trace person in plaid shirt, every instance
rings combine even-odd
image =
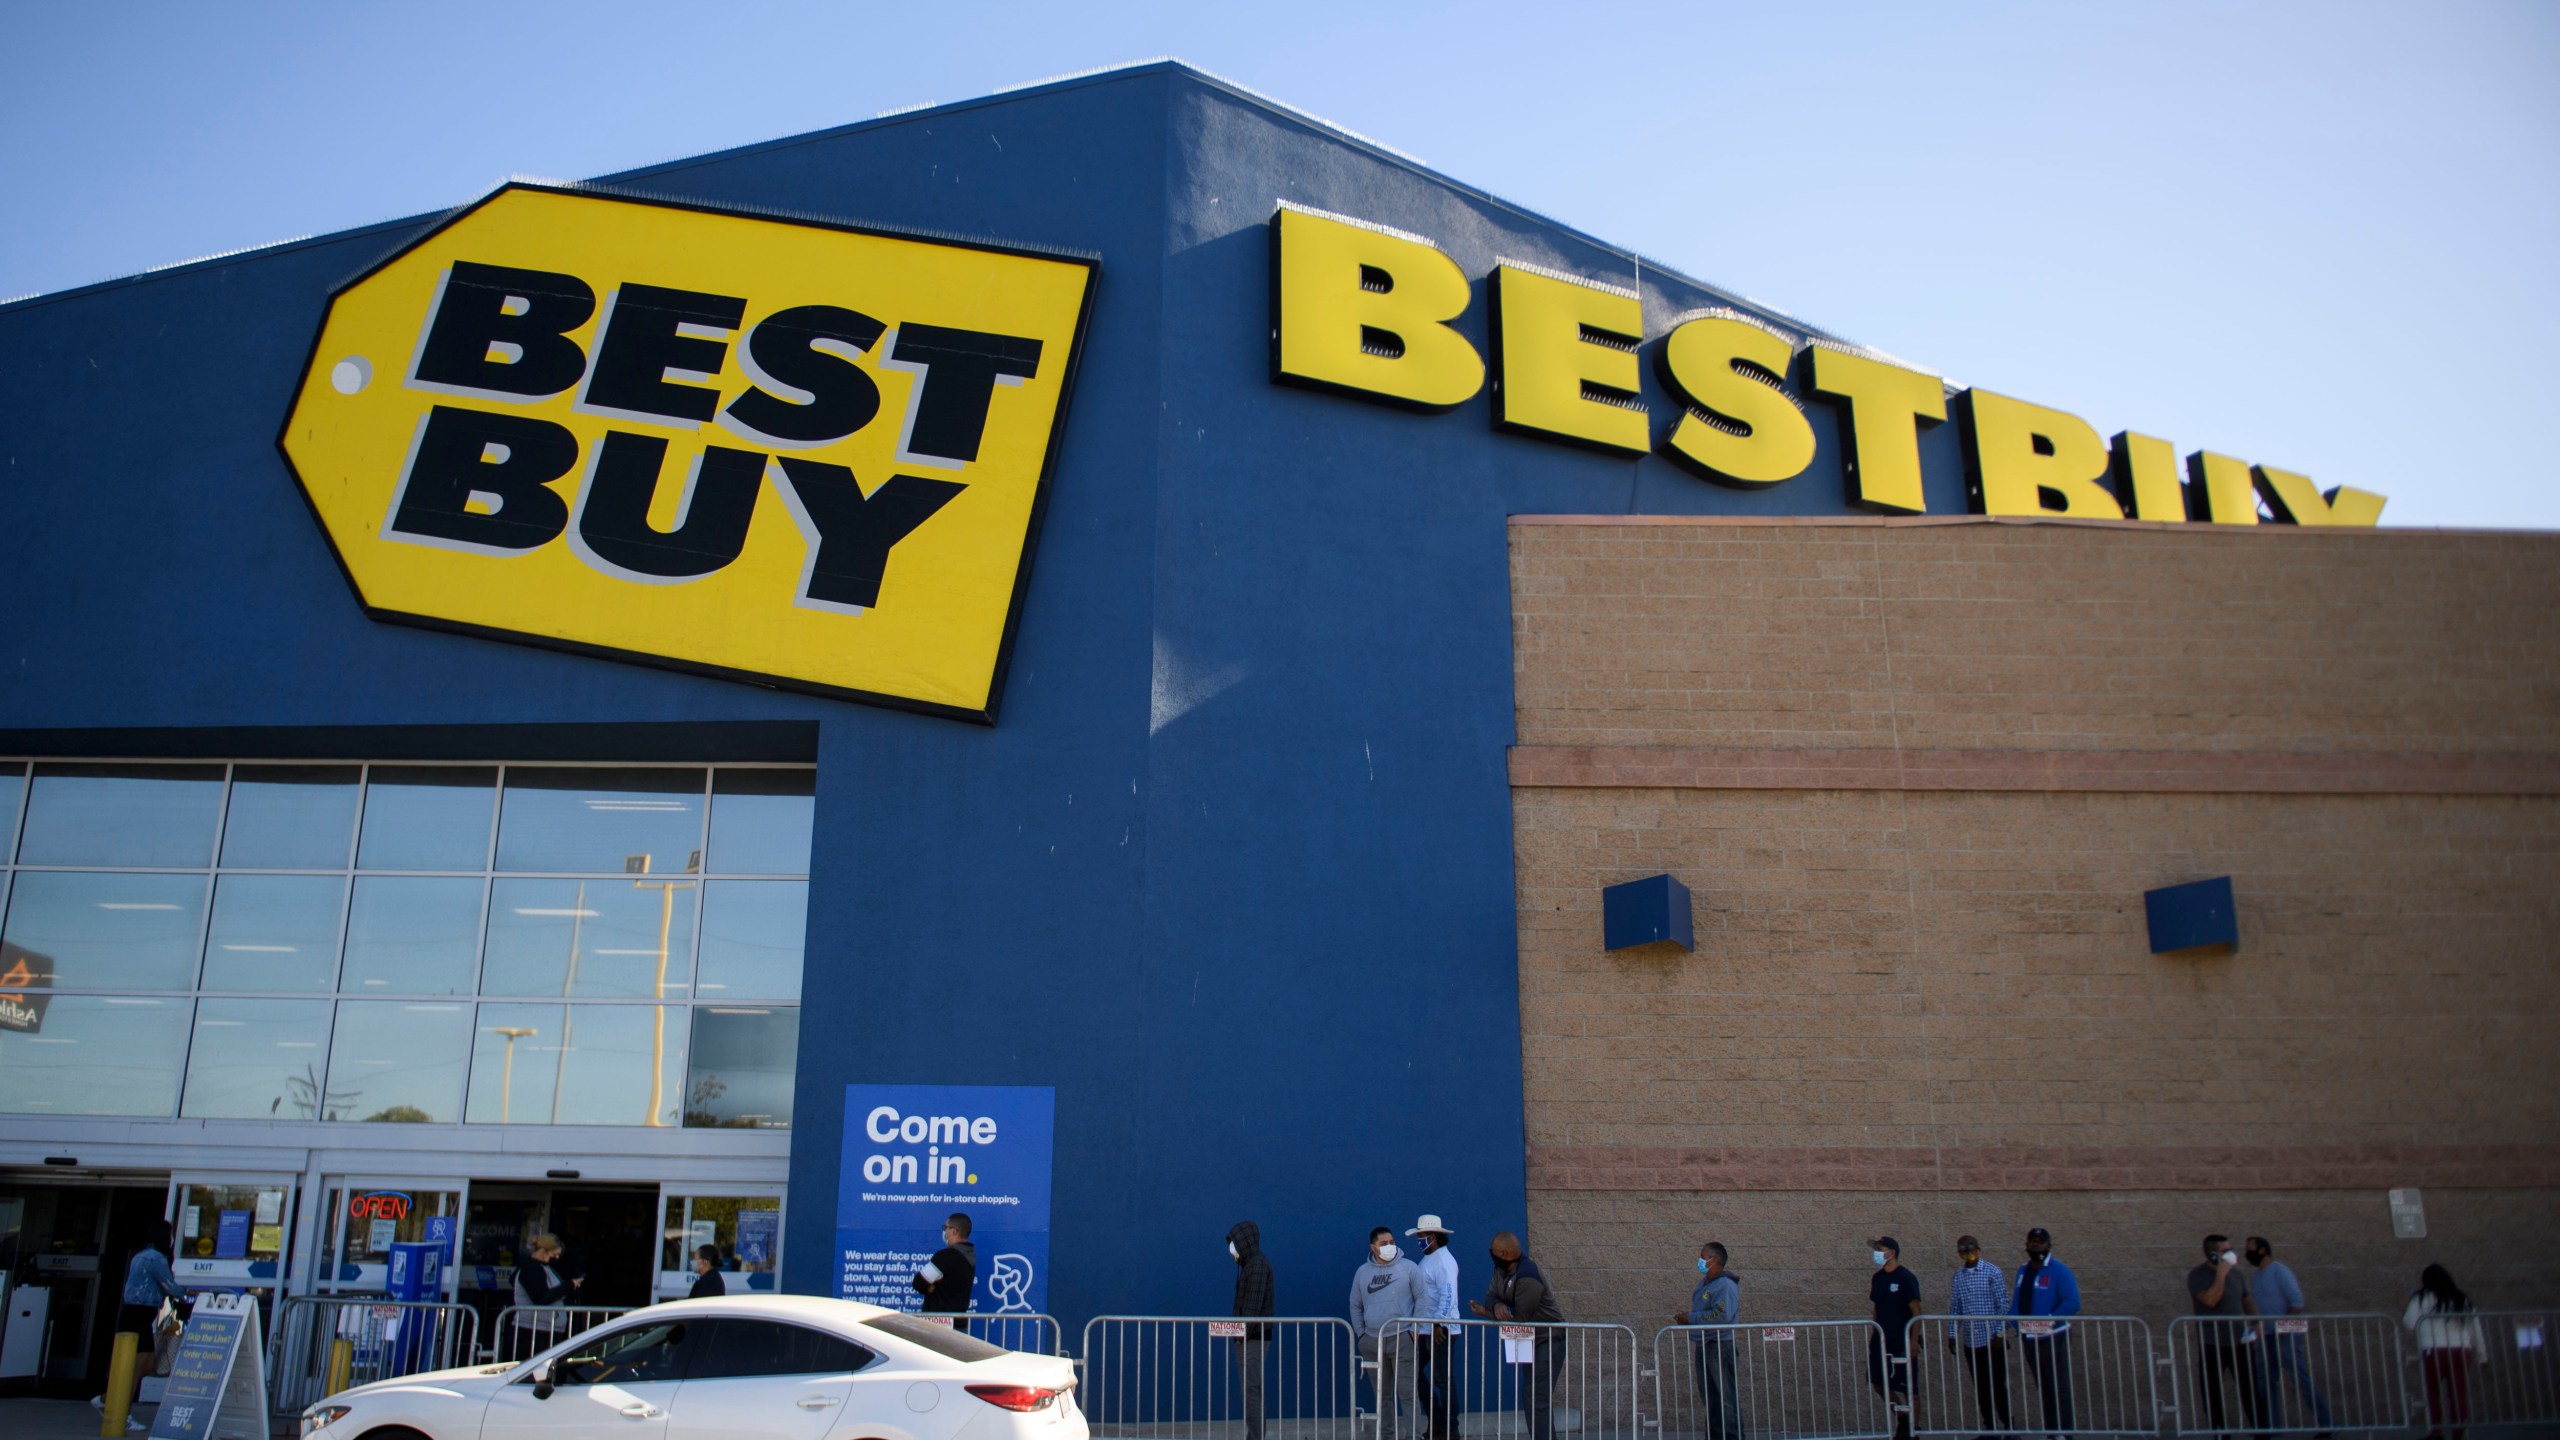
[[[2012,1428],[2005,1328],[1987,1321],[1976,1321],[1957,1326],[1972,1381],[1980,1419],[1987,1429],[2005,1431]],[[1979,1240],[1970,1234],[1959,1237],[1956,1247],[1960,1263],[1949,1279],[1950,1313],[1957,1316],[2004,1316],[2012,1312],[2010,1286],[2002,1269],[1982,1259]],[[1950,1349],[1958,1344],[1958,1335],[1949,1336]]]

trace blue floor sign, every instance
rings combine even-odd
[[[839,1296],[912,1312],[922,1303],[910,1280],[941,1246],[941,1224],[955,1210],[971,1216],[978,1268],[970,1309],[980,1313],[1032,1313],[1046,1310],[1054,1115],[1053,1087],[882,1085],[848,1084],[836,1225]]]

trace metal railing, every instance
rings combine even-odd
[[[355,1385],[419,1372],[471,1365],[477,1360],[478,1314],[465,1304],[397,1302],[375,1298],[300,1295],[284,1299],[278,1319],[270,1367],[270,1404],[277,1415],[293,1415],[324,1397]]]
[[[1548,1440],[1559,1434],[1631,1439],[1640,1433],[1642,1377],[1636,1335],[1627,1325],[1579,1322],[1443,1321],[1399,1319],[1360,1343],[1363,1373],[1374,1401],[1369,1420],[1376,1440],[1445,1440],[1461,1432],[1470,1440],[1510,1434]]]
[[[1870,1440],[1893,1435],[1892,1412],[1863,1372],[1883,1343],[1882,1330],[1872,1319],[1705,1326],[1675,1325],[1658,1330],[1652,1339],[1653,1421],[1665,1437],[1696,1436],[1711,1440]]]
[[[1030,1312],[1008,1313],[971,1313],[921,1313],[916,1318],[947,1325],[1005,1350],[1042,1355],[1063,1356],[1061,1328],[1058,1321],[1049,1315]]]
[[[2161,1422],[2151,1331],[2142,1319],[2127,1316],[1977,1317],[1926,1315],[1913,1318],[1906,1335],[1913,1435],[2158,1435]]]
[[[2433,1317],[2456,1325],[2472,1322],[2461,1334],[2468,1343],[2463,1349],[2419,1351],[2413,1342],[2410,1348],[2417,1377],[2412,1394],[2416,1415],[2432,1429],[2505,1430],[2519,1429],[2534,1433],[2560,1432],[2560,1311],[2483,1311]]]
[[[2278,1316],[2189,1316],[2172,1319],[2165,1334],[2177,1428],[2180,1435],[2239,1435],[2404,1428],[2413,1416],[2404,1330],[2396,1318],[2377,1314]]]
[[[1357,1407],[1359,1371],[1351,1328],[1343,1318],[1272,1317],[1247,1320],[1205,1317],[1101,1316],[1089,1321],[1083,1331],[1078,1403],[1094,1437],[1221,1436],[1244,1440],[1368,1440]]]
[[[594,1326],[640,1307],[588,1306],[509,1306],[499,1311],[491,1323],[484,1357],[491,1362],[510,1363],[527,1359]]]

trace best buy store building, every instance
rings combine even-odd
[[[2439,1233],[2550,1200],[2550,1087],[2520,1109],[2427,1091],[2425,1152],[2356,1101],[2394,1086],[2371,1047],[2267,1070],[2199,1061],[2205,1104],[2156,1114],[2075,1112],[2053,1084],[2132,1103],[2199,998],[2285,993],[2350,1041],[2423,979],[2405,951],[2343,989],[2312,960],[2402,940],[2314,919],[2342,883],[2249,878],[2299,846],[2298,798],[2359,837],[2458,832],[2497,852],[2497,880],[2414,941],[2494,1013],[2476,1047],[2555,1007],[2546,965],[2554,778],[2550,540],[2374,532],[2381,497],[1968,389],[1655,266],[1179,65],[1147,65],[558,188],[515,184],[462,208],[0,306],[10,598],[1,629],[0,1245],[53,1324],[11,1375],[83,1381],[139,1227],[172,1221],[187,1283],[299,1294],[376,1289],[389,1240],[451,1237],[454,1296],[493,1308],[527,1234],[561,1232],[602,1304],[676,1293],[691,1245],[716,1242],[755,1286],[852,1289],[873,1182],[939,1185],[910,1228],[976,1204],[1024,1259],[998,1302],[1084,1315],[1222,1310],[1227,1224],[1256,1218],[1281,1266],[1283,1311],[1325,1312],[1367,1226],[1436,1210],[1478,1242],[1524,1225],[1580,1315],[1636,1313],[1649,1266],[1683,1266],[1705,1226],[1752,1237],[1772,1286],[1818,1307],[1864,1234],[2147,1195],[2144,1155],[2271,1144],[2294,1161],[2179,1183],[2291,1196],[2352,1245],[2384,1188],[2439,1186]],[[2142,804],[2159,841],[2040,890],[2092,897],[1945,944],[1856,915],[1976,892],[1954,875],[1834,883],[1945,844],[2048,853],[2073,814],[2096,836],[2146,833],[2111,805]],[[2026,996],[2087,1033],[2012,1079],[2010,1166],[1946,1180],[1966,1073],[1898,1057],[2012,1053],[1945,1016]],[[1038,1160],[872,1153],[902,1086],[979,1087]],[[2163,963],[2139,942],[2144,888],[2235,873],[2255,949]],[[1598,888],[1666,871],[1699,892],[1698,951],[1602,952]],[[2265,603],[2303,627],[2279,655],[2159,617]],[[2434,729],[2389,696],[2486,653]],[[1887,797],[1900,815],[1825,867],[1788,836],[1858,834]],[[949,1091],[935,1140],[999,1129]],[[2096,652],[2157,641],[2157,664],[2085,666]]]

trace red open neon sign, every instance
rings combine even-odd
[[[349,1203],[349,1214],[352,1219],[401,1221],[410,1217],[413,1201],[408,1194],[397,1192],[378,1192],[352,1196]]]

